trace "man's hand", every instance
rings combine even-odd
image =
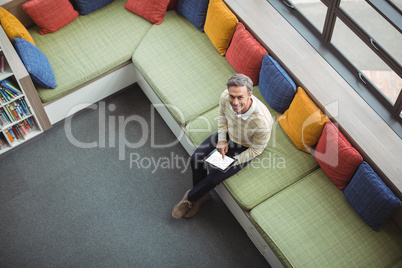
[[[217,144],[216,148],[218,151],[218,152],[222,154],[222,158],[224,158],[225,155],[228,151],[228,145],[227,141],[219,141]]]

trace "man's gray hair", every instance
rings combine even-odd
[[[252,93],[253,85],[253,83],[251,79],[247,76],[239,73],[234,75],[228,80],[227,85],[228,88],[232,86],[246,86],[247,88],[248,94]]]

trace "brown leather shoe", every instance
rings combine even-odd
[[[203,204],[204,203],[212,198],[211,194],[209,192],[203,196],[198,200],[194,202],[193,202],[192,206],[184,215],[185,218],[189,218],[195,216],[193,215],[197,214]]]
[[[179,219],[191,208],[193,204],[187,199],[189,191],[191,190],[188,190],[183,197],[183,199],[177,204],[175,206],[172,211],[172,217],[175,219]]]

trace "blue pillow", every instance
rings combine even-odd
[[[53,71],[51,66],[47,58],[38,48],[28,41],[21,38],[15,37],[14,40],[16,50],[24,65],[30,75],[32,80],[36,83],[44,87],[49,88],[55,88],[57,87]]]
[[[269,55],[265,55],[262,62],[259,79],[259,88],[262,95],[269,105],[278,112],[283,113],[288,109],[295,95],[296,91],[296,85],[290,77],[280,65]]]
[[[185,17],[198,29],[202,32],[204,31],[204,25],[206,18],[207,11],[209,3],[209,0],[179,0],[176,7],[176,11],[178,12]]]
[[[346,198],[349,203],[359,215],[373,230],[378,231],[381,225],[389,218],[396,208],[400,207],[402,203],[385,184],[367,163],[363,161],[357,170],[350,183],[345,187],[344,192]]]
[[[115,0],[75,0],[76,4],[80,14],[82,15],[86,15],[109,4],[113,2]]]

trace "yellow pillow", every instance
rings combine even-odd
[[[284,114],[277,117],[280,124],[289,137],[300,150],[310,153],[311,147],[317,143],[322,133],[323,128],[325,124],[329,119],[312,101],[301,87],[298,87],[296,94],[288,110],[286,110]]]
[[[204,27],[204,31],[218,51],[222,56],[225,55],[227,49],[235,31],[238,21],[237,17],[233,14],[222,0],[210,0],[207,12],[206,19]]]
[[[31,36],[25,27],[16,17],[6,10],[4,8],[0,7],[0,18],[1,24],[3,28],[9,39],[13,42],[14,42],[14,37],[17,37],[22,38],[30,42],[34,45],[35,45],[33,38]]]

